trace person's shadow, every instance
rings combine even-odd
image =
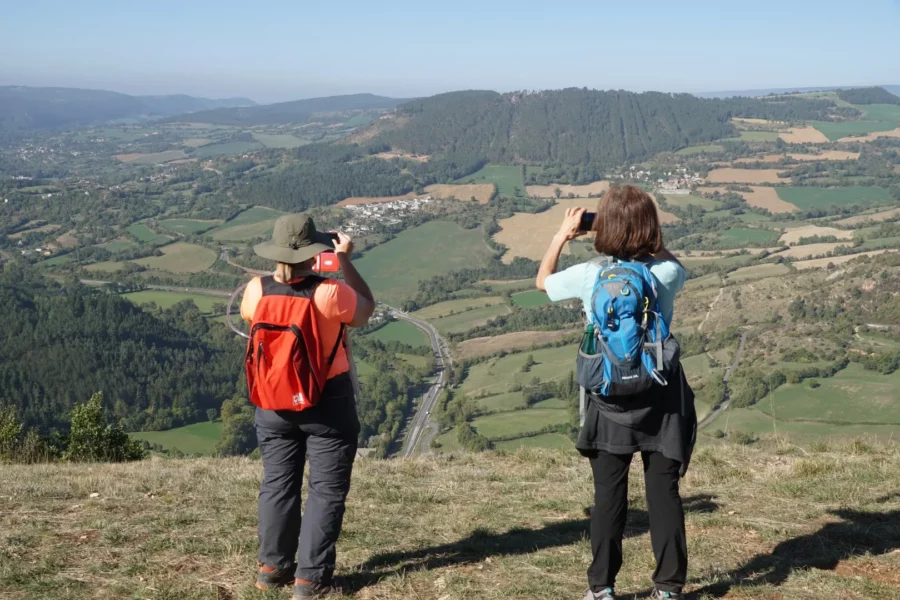
[[[848,509],[839,509],[829,513],[844,520],[838,523],[829,523],[816,532],[785,541],[777,545],[771,553],[757,555],[725,576],[724,581],[708,585],[694,591],[695,594],[720,598],[728,594],[732,587],[739,584],[743,586],[778,586],[785,582],[793,571],[811,569],[834,570],[840,561],[866,554],[881,555],[900,548],[900,510],[885,512],[867,512]]]
[[[453,565],[476,564],[489,557],[528,554],[545,549],[571,545],[588,536],[589,519],[580,519],[571,519],[548,524],[539,529],[514,528],[502,533],[493,533],[483,530],[475,530],[466,538],[450,543],[413,550],[376,554],[359,567],[359,571],[341,578],[341,586],[352,593],[373,584],[386,577],[416,570],[431,570]],[[625,536],[630,537],[641,535],[649,530],[649,516],[645,510],[629,510]],[[719,506],[711,495],[699,495],[683,499],[685,513],[715,512]]]

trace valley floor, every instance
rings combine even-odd
[[[256,561],[256,497],[262,464],[246,459],[152,459],[135,464],[6,466],[0,469],[0,599],[61,598],[205,599],[286,598],[287,592],[263,594],[253,589]],[[582,598],[590,555],[586,515],[592,500],[589,465],[572,451],[522,450],[512,453],[488,453],[385,461],[362,459],[358,464],[339,550],[339,572],[349,596],[365,600]],[[691,555],[691,590],[697,598],[809,599],[826,598],[886,600],[896,598],[900,587],[900,449],[895,445],[869,445],[858,440],[804,449],[768,438],[751,445],[714,444],[699,449],[683,484]],[[640,469],[634,469],[629,500],[631,510],[619,589],[628,600],[647,596],[653,564]]]

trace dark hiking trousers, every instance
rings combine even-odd
[[[273,568],[288,568],[297,560],[296,578],[330,585],[335,568],[337,540],[340,534],[356,451],[359,425],[351,380],[346,374],[328,380],[319,404],[302,412],[257,410],[255,420],[264,472],[259,494],[259,562]],[[304,464],[308,456],[310,466],[307,499],[304,513],[301,520],[301,492]]]
[[[680,592],[686,581],[688,561],[683,507],[679,493],[679,462],[666,458],[661,452],[642,452],[652,545],[657,565],[652,579],[659,591]],[[600,451],[591,461],[595,487],[595,504],[591,514],[590,531],[593,559],[588,571],[589,586],[597,593],[607,587],[614,588],[615,580],[622,564],[622,543],[626,522],[628,473],[633,454],[618,455]]]

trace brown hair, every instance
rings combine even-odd
[[[663,249],[663,237],[655,203],[649,194],[643,189],[630,185],[612,187],[599,201],[594,226],[596,233],[594,247],[599,253],[626,260],[641,258],[657,253]]]

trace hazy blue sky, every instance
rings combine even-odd
[[[472,0],[436,1],[193,0],[140,2],[128,0],[0,0],[0,84],[95,87],[130,93],[184,93],[219,97],[240,95],[264,102],[365,91],[396,96],[418,96],[457,89],[478,88],[499,90],[581,87],[694,92],[795,86],[900,84],[900,0],[762,0],[542,1]]]

